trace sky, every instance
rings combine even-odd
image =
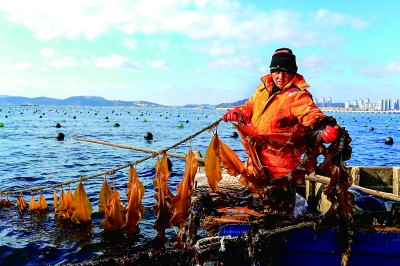
[[[269,65],[275,49],[282,47],[290,47],[296,56],[299,71],[310,86],[309,90],[315,99],[331,97],[333,102],[342,102],[368,98],[373,102],[383,99],[400,98],[400,4],[397,0],[363,1],[261,0],[257,1],[203,0],[76,0],[65,1],[49,0],[26,1],[22,0],[0,1],[0,95],[65,99],[71,96],[100,96],[109,100],[148,101],[166,105],[213,104],[232,102],[249,98],[260,83],[260,77],[269,73]]]

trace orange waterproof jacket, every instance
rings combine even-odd
[[[305,81],[302,75],[296,74],[292,80],[281,90],[273,93],[274,85],[271,73],[261,78],[262,83],[257,88],[255,92],[250,99],[246,101],[244,105],[236,107],[244,112],[245,116],[249,121],[257,130],[258,134],[281,142],[289,139],[291,135],[296,129],[297,125],[309,126],[313,124],[317,118],[325,116],[323,113],[315,104],[310,93],[306,90],[309,86]],[[259,155],[260,159],[265,167],[267,167],[272,176],[277,177],[288,173],[294,169],[300,162],[301,156],[294,150],[283,153],[272,153],[269,151],[262,150]]]

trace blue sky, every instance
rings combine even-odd
[[[175,105],[232,102],[250,97],[262,76],[268,73],[272,53],[279,47],[290,47],[295,53],[299,70],[309,84],[314,98],[332,97],[334,103],[369,98],[374,102],[380,99],[391,99],[400,98],[400,3],[394,0],[368,1],[326,1],[262,0],[258,1],[200,0],[130,0],[96,0],[74,1],[41,0],[31,1],[14,0],[0,2],[0,95],[14,95],[30,97],[43,96],[62,99],[72,96],[101,96],[110,100],[144,100],[167,105]]]

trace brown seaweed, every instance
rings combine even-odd
[[[100,213],[105,214],[106,207],[109,202],[111,199],[112,194],[112,190],[107,181],[105,177],[104,178],[101,189],[99,195],[98,205],[99,211]]]
[[[183,177],[180,183],[177,187],[177,193],[175,197],[171,202],[172,217],[171,218],[171,225],[181,227],[187,218],[188,214],[191,197],[193,189],[194,179],[197,172],[198,165],[196,160],[195,155],[192,151],[192,147],[190,145],[189,151],[185,157],[186,165]]]
[[[111,231],[119,230],[125,223],[125,209],[120,199],[120,195],[114,187],[113,192],[111,198],[105,209],[105,217],[102,223],[102,227],[106,230]]]
[[[222,170],[220,165],[221,163],[220,149],[218,148],[220,147],[218,135],[215,133],[206,151],[205,160],[205,169],[208,182],[213,192],[219,191],[218,183],[222,178],[221,173],[222,175]]]
[[[235,152],[231,148],[218,138],[218,134],[215,133],[207,149],[206,154],[205,163],[206,175],[211,189],[215,192],[219,191],[218,183],[222,178],[221,173],[222,175],[221,163],[230,175],[236,176],[243,173],[244,167],[243,163]]]
[[[140,182],[135,168],[131,165],[129,169],[129,179],[127,195],[128,199],[128,204],[126,210],[126,221],[124,225],[123,224],[123,229],[125,233],[132,233],[140,231],[138,226],[139,222],[144,216],[145,208],[142,203],[142,199],[144,195],[145,189],[142,183]]]
[[[87,195],[83,186],[82,182],[81,181],[78,185],[78,186],[73,195],[73,202],[72,200],[71,208],[72,212],[71,221],[75,223],[82,224],[91,222],[91,215],[93,211],[90,201]]]
[[[257,136],[256,132],[251,128],[241,124],[236,126],[242,138],[242,142],[246,151],[252,163],[253,170],[251,174],[242,175],[243,183],[247,184],[248,188],[258,192],[264,199],[264,204],[280,210],[282,206],[291,206],[290,203],[281,202],[277,201],[277,195],[282,195],[295,184],[301,184],[305,180],[305,175],[315,172],[331,178],[329,185],[325,188],[324,192],[329,200],[332,204],[328,211],[324,216],[324,221],[334,221],[339,222],[339,227],[343,233],[344,237],[344,251],[342,257],[342,263],[347,263],[350,254],[353,232],[354,197],[348,190],[352,183],[352,179],[345,169],[344,162],[351,158],[351,148],[349,144],[351,140],[346,129],[341,127],[339,137],[326,148],[321,137],[321,131],[328,125],[336,124],[336,120],[332,117],[327,117],[323,118],[319,118],[313,127],[306,127],[298,126],[292,135],[285,135]],[[271,179],[258,160],[257,153],[261,148],[283,156],[289,151],[294,151],[299,155],[303,154],[302,160],[298,166],[287,174],[277,178]],[[319,166],[316,158],[320,155],[324,155],[324,161]]]
[[[18,197],[17,202],[17,206],[19,211],[21,212],[25,210],[25,209],[29,207],[24,198],[21,196],[22,197]]]
[[[63,189],[60,194],[58,205],[55,210],[58,216],[65,219],[69,219],[70,218],[72,214],[72,210],[71,207],[73,198],[72,193],[70,189],[68,189],[67,193],[64,193]]]
[[[156,205],[153,207],[153,211],[157,216],[156,220],[153,226],[153,228],[157,230],[157,234],[156,239],[164,241],[165,239],[165,230],[171,227],[170,219],[172,215],[171,206],[171,201],[173,200],[174,196],[170,190],[168,184],[168,180],[170,173],[168,169],[168,164],[167,157],[166,153],[164,153],[161,160],[157,159],[155,168],[156,172],[156,176],[153,182],[154,186],[154,189],[157,193],[153,196],[157,201]]]

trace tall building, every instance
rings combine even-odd
[[[379,100],[378,102],[378,106],[377,107],[378,111],[384,111],[385,109],[384,110],[385,106],[385,101],[383,100]]]
[[[321,99],[321,106],[324,107],[325,107],[325,99],[323,96]]]
[[[332,99],[333,98],[329,97],[327,99],[327,107],[331,107],[332,105]]]
[[[393,103],[393,108],[397,110],[400,109],[400,104],[399,99],[395,99]]]

